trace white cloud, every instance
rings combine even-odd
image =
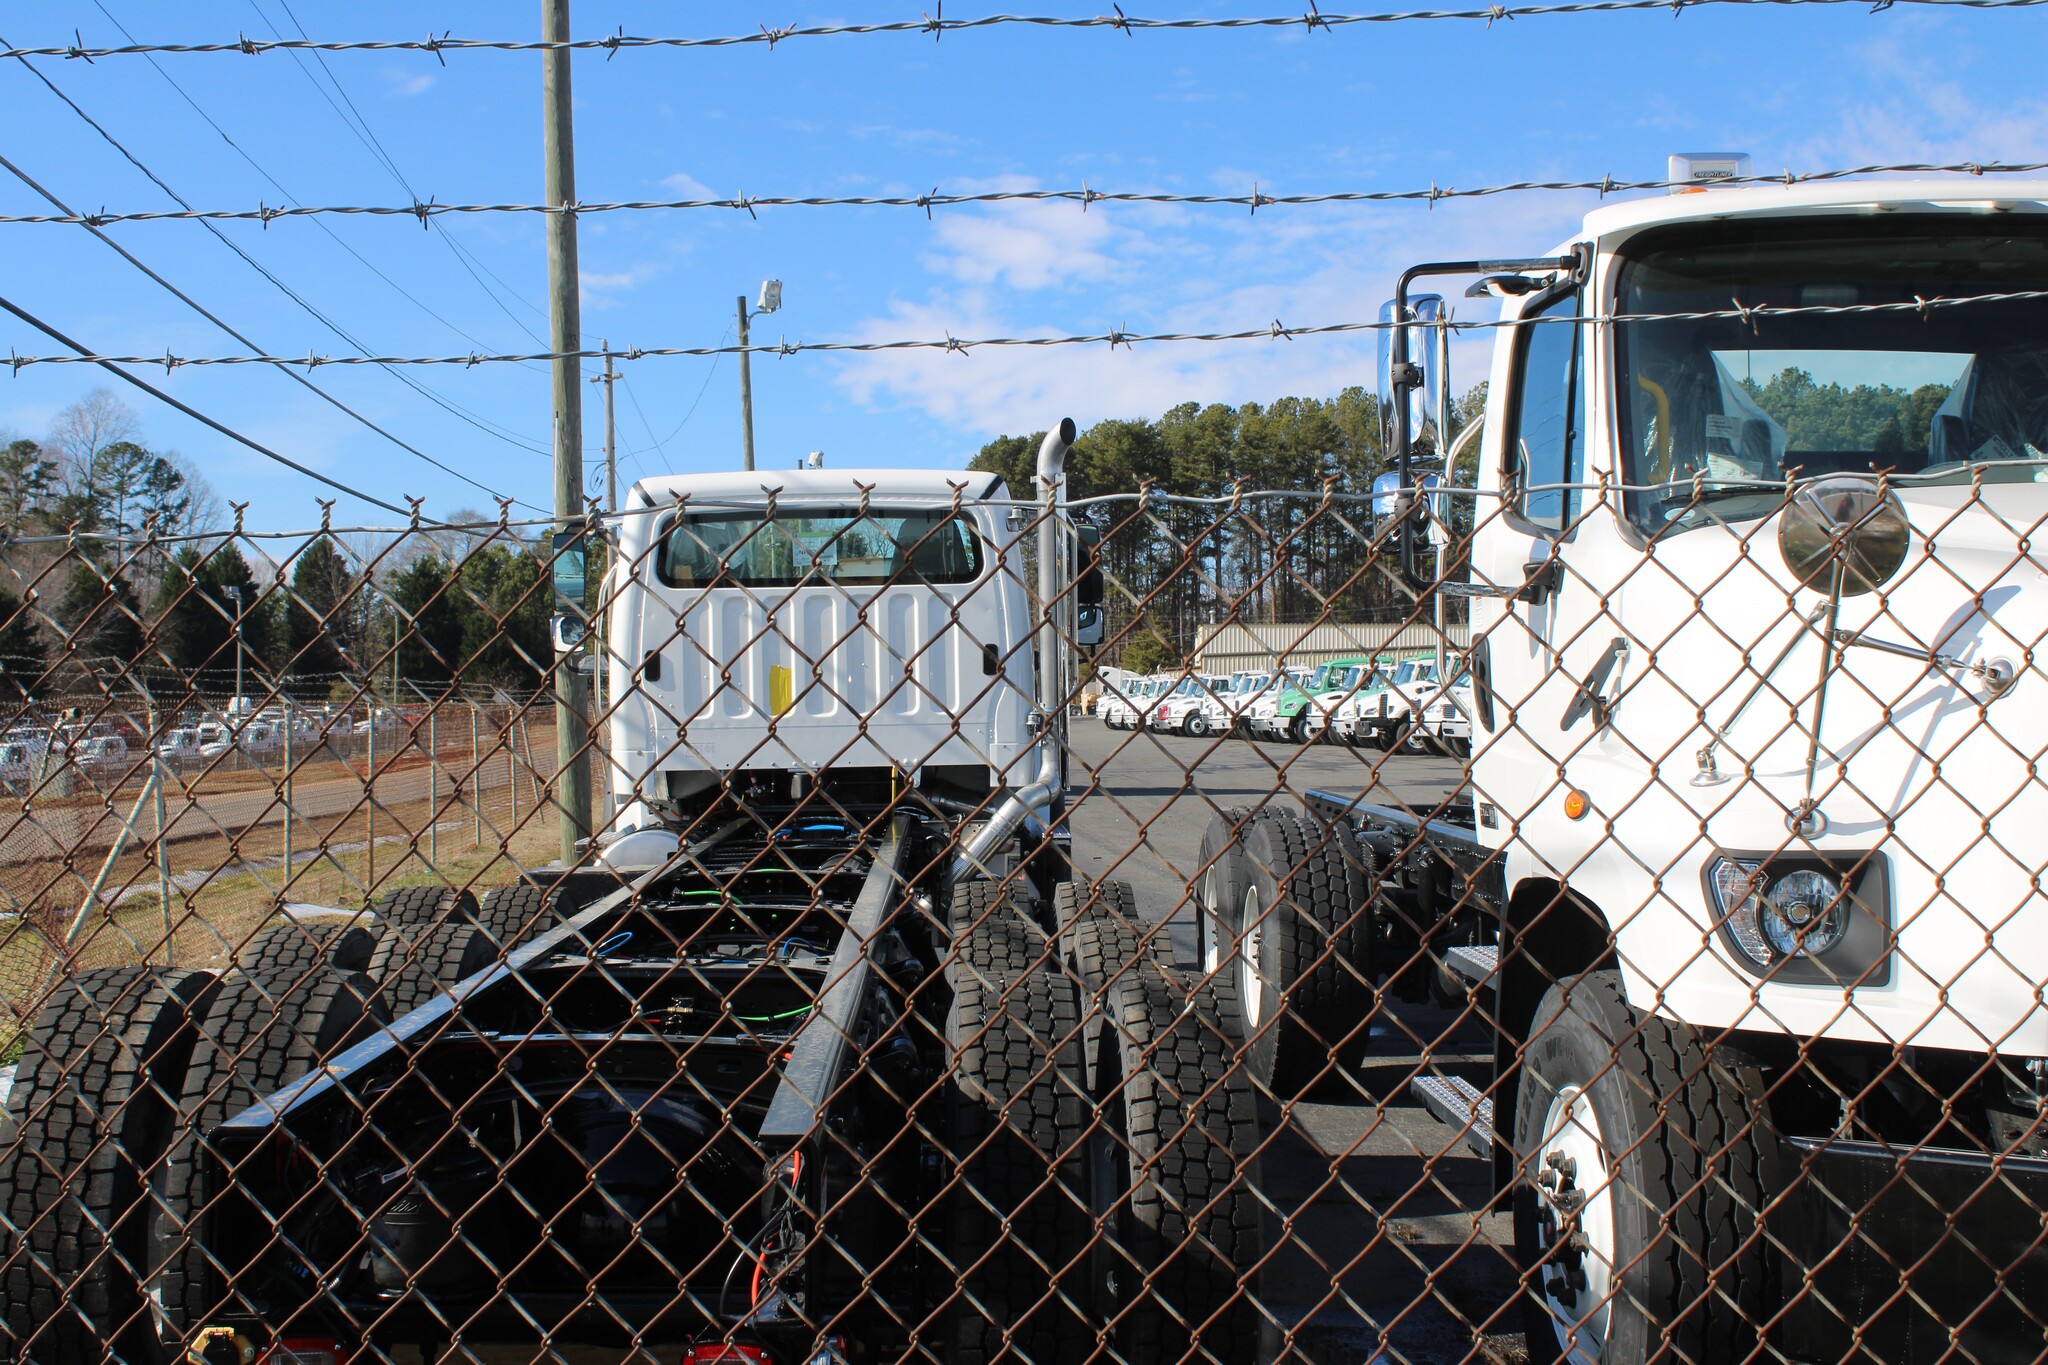
[[[1571,234],[1589,203],[1576,196],[1548,196],[1478,204],[1286,210],[1241,217],[1224,210],[1149,210],[1125,205],[1095,206],[1085,217],[1068,205],[1005,205],[940,221],[955,224],[924,264],[936,280],[927,298],[898,300],[855,330],[861,340],[1023,337],[1127,331],[1217,333],[1374,320],[1400,268],[1421,259],[1535,254]],[[1085,424],[1101,418],[1155,416],[1177,402],[1265,402],[1284,395],[1329,396],[1349,385],[1373,386],[1377,337],[1363,332],[1281,340],[1083,345],[873,353],[841,361],[835,381],[864,407],[916,411],[973,439],[1070,415]],[[1492,336],[1484,334],[1455,348],[1453,386],[1461,390],[1484,379]],[[1491,306],[1454,298],[1459,317],[1490,320]]]
[[[381,72],[388,85],[390,94],[404,98],[414,97],[423,93],[436,83],[436,74],[429,72],[415,72],[395,66],[386,66]]]
[[[656,263],[641,263],[622,270],[609,272],[586,270],[579,271],[580,299],[583,307],[595,311],[623,306],[625,300],[613,296],[630,291],[656,277],[661,269]]]
[[[725,198],[685,172],[677,172],[661,179],[659,183],[682,199],[697,199],[712,200]]]

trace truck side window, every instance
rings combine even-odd
[[[1565,322],[1539,322],[1522,328],[1515,389],[1515,417],[1511,426],[1507,470],[1513,490],[1509,506],[1519,520],[1556,535],[1564,533],[1577,518],[1581,492],[1554,486],[1582,482],[1583,458],[1584,394],[1580,375],[1583,327]],[[1578,294],[1572,290],[1537,308],[1532,317],[1561,318],[1577,316]]]

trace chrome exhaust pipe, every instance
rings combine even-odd
[[[1048,810],[1062,783],[1061,740],[1063,736],[1066,663],[1060,624],[1073,610],[1072,599],[1061,600],[1065,553],[1061,534],[1065,496],[1064,464],[1078,431],[1072,418],[1064,418],[1044,435],[1035,468],[1043,501],[1039,530],[1038,583],[1042,615],[1038,631],[1037,701],[1041,719],[1037,769],[1030,784],[1009,792],[981,831],[962,849],[949,869],[949,881],[957,882],[985,869],[985,859],[1033,815],[1049,826]]]

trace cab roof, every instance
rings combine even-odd
[[[1955,177],[1834,182],[1785,186],[1758,186],[1658,195],[1615,203],[1595,210],[1584,219],[1582,238],[1598,239],[1670,223],[1707,222],[1740,216],[1811,216],[1834,213],[1875,212],[2048,213],[2048,180]]]
[[[1008,497],[1001,476],[984,471],[899,468],[828,468],[822,469],[737,471],[645,477],[634,484],[627,505],[665,506],[685,496],[694,502],[715,502],[757,505],[765,501],[765,490],[774,490],[779,499],[857,504],[864,486],[870,487],[869,498],[877,504],[912,502],[952,502],[956,488],[963,503]]]

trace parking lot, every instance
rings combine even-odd
[[[1265,1267],[1258,1297],[1281,1326],[1269,1334],[1267,1358],[1334,1364],[1382,1359],[1425,1365],[1525,1359],[1506,1212],[1487,1213],[1490,1174],[1460,1139],[1411,1101],[1407,1082],[1426,1066],[1485,1083],[1491,1040],[1444,1009],[1396,1003],[1376,1028],[1361,1070],[1326,1082],[1284,1113],[1274,1108],[1260,1176],[1275,1254]],[[1299,746],[1109,730],[1091,717],[1072,722],[1075,854],[1088,877],[1118,876],[1132,883],[1142,914],[1167,917],[1177,957],[1192,966],[1198,959],[1189,886],[1203,829],[1217,809],[1268,802],[1295,809],[1307,790],[1374,791],[1376,800],[1433,808],[1459,783],[1462,764],[1449,758],[1405,756],[1333,745]],[[1426,1058],[1415,1039],[1431,1040]]]

